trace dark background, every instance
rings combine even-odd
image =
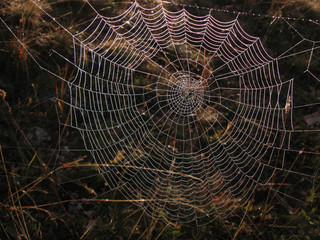
[[[205,226],[199,227],[196,222],[172,226],[168,220],[156,220],[144,214],[144,209],[125,201],[118,192],[106,193],[107,183],[97,172],[97,168],[85,151],[78,133],[59,124],[69,119],[64,105],[55,100],[66,98],[66,86],[57,78],[40,69],[37,63],[66,79],[70,77],[68,73],[68,65],[62,65],[50,56],[50,49],[57,49],[65,55],[73,55],[72,41],[64,31],[30,1],[13,0],[0,3],[0,16],[22,42],[35,59],[34,61],[4,24],[0,23],[0,159],[0,239],[230,239],[320,239],[319,185],[317,172],[320,164],[320,157],[313,154],[301,154],[291,153],[287,155],[289,168],[294,167],[294,171],[315,175],[313,179],[300,174],[290,177],[284,172],[278,179],[285,178],[288,185],[278,190],[291,197],[287,198],[261,187],[257,188],[255,196],[243,208],[224,220],[217,219]],[[289,21],[304,36],[314,40],[320,40],[320,33],[301,18],[320,19],[320,1],[261,1],[257,0],[237,1],[174,1],[188,5],[227,10],[226,14],[216,10],[212,14],[218,18],[228,20],[234,19],[236,14],[232,11],[247,13],[240,15],[239,20],[248,33],[261,38],[266,48],[272,56],[277,56],[297,41],[297,34],[288,29],[288,25],[282,21],[273,21],[272,16],[296,17],[296,21]],[[89,14],[83,0],[47,0],[38,2],[42,8],[68,27],[71,32],[80,27],[94,16]],[[305,103],[317,101],[320,87],[318,81],[303,72],[308,62],[308,55],[287,63],[282,69],[285,76],[300,74],[296,86],[296,95]],[[102,13],[108,16],[115,16],[131,5],[129,1],[89,1]],[[320,137],[317,132],[293,137],[296,149],[318,152]],[[318,106],[297,110],[296,120],[298,128],[304,129],[306,125],[303,119],[306,115],[318,111]],[[316,51],[312,63],[313,74],[319,77],[319,51]],[[149,1],[137,1],[143,5],[156,4]],[[319,130],[319,123],[310,128]],[[171,5],[172,10],[182,7]],[[200,10],[199,14],[206,14],[205,10]],[[261,18],[256,14],[269,15]],[[266,204],[266,194],[270,198]],[[196,11],[194,7],[189,11]],[[112,199],[106,203],[105,199]]]

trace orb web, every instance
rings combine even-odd
[[[226,217],[233,208],[234,204],[243,204],[249,199],[257,184],[267,184],[276,168],[269,158],[276,147],[280,147],[290,130],[285,127],[285,104],[278,99],[280,95],[290,96],[291,81],[283,82],[280,77],[277,60],[268,55],[259,38],[251,36],[244,31],[236,19],[229,22],[223,22],[216,19],[210,14],[203,16],[192,15],[184,8],[176,12],[170,12],[161,5],[148,9],[135,3],[120,16],[113,18],[97,15],[87,28],[75,35],[74,62],[78,72],[74,79],[69,83],[72,114],[71,125],[80,130],[87,148],[100,166],[100,171],[112,188],[123,187],[125,197],[146,199],[149,213],[154,216],[166,215],[172,221],[188,221],[217,214],[221,217]],[[79,125],[79,120],[84,126]]]
[[[308,71],[313,52],[318,49],[317,42],[304,38],[293,47],[277,57],[272,57],[264,47],[260,38],[248,34],[242,27],[238,19],[240,12],[232,21],[221,21],[214,17],[211,10],[204,15],[194,15],[184,7],[177,11],[170,11],[162,4],[147,9],[135,1],[126,11],[115,17],[103,16],[87,1],[96,16],[84,28],[73,34],[63,27],[73,38],[73,58],[68,58],[55,50],[51,51],[72,65],[75,71],[71,80],[66,82],[69,89],[69,101],[63,102],[70,107],[70,120],[68,125],[80,131],[86,148],[97,164],[99,171],[112,191],[119,188],[123,196],[143,207],[150,216],[168,219],[172,222],[188,222],[196,220],[203,224],[215,218],[225,219],[238,207],[244,206],[251,198],[257,186],[271,187],[274,175],[284,170],[286,151],[295,151],[290,148],[291,135],[296,132],[293,122],[294,77],[282,79],[280,60],[299,53],[292,50],[303,43],[311,43]]]

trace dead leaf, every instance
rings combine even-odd
[[[125,158],[125,151],[123,150],[119,150],[121,151],[118,151],[116,156],[111,162],[112,164],[116,164]]]
[[[6,97],[6,92],[2,89],[0,89],[0,96],[4,101]]]

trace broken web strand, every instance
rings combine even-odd
[[[121,125],[126,124],[130,122],[134,122],[138,125],[140,123],[136,121],[137,119],[141,120],[140,118],[143,112],[145,114],[149,111],[145,111],[137,110],[137,112],[135,112],[131,109],[137,109],[138,106],[143,105],[143,103],[138,103],[133,106],[132,107],[132,103],[128,103],[130,107],[123,106],[125,107],[119,108],[117,105],[117,101],[111,101],[111,109],[106,107],[104,108],[95,105],[92,95],[93,96],[96,94],[100,96],[101,99],[103,95],[105,97],[107,96],[103,94],[99,95],[99,91],[104,88],[102,88],[102,84],[105,82],[109,83],[110,82],[109,90],[107,91],[109,95],[115,96],[120,98],[123,97],[125,88],[130,89],[129,86],[133,88],[134,90],[133,81],[133,73],[138,72],[139,64],[140,60],[145,59],[150,62],[154,63],[154,60],[151,58],[159,52],[153,52],[147,51],[148,48],[152,49],[153,45],[146,43],[144,43],[144,45],[139,43],[138,39],[134,39],[134,34],[125,35],[125,33],[121,33],[117,32],[117,29],[118,31],[120,27],[119,27],[115,30],[114,26],[113,29],[116,33],[114,34],[117,35],[117,38],[120,39],[118,43],[114,41],[113,40],[113,45],[106,49],[105,49],[101,46],[103,45],[96,45],[100,47],[96,48],[92,48],[88,46],[90,45],[94,45],[93,42],[99,37],[93,37],[93,35],[89,35],[87,39],[83,40],[80,40],[76,38],[78,36],[70,34],[73,36],[75,44],[73,45],[77,45],[79,44],[81,46],[80,51],[80,55],[78,58],[75,51],[74,63],[78,66],[77,67],[79,75],[79,78],[83,78],[85,75],[84,79],[80,79],[78,83],[72,82],[72,84],[69,83],[72,90],[72,87],[76,87],[77,91],[75,91],[76,100],[77,99],[83,100],[84,101],[79,103],[75,102],[71,102],[71,107],[76,109],[80,109],[80,112],[84,113],[82,112],[89,110],[93,112],[94,112],[95,120],[94,119],[93,123],[100,125],[100,123],[98,119],[96,119],[100,117],[101,112],[105,111],[101,109],[106,109],[107,111],[111,111],[115,112],[121,110],[127,110],[129,119],[131,119],[126,121],[128,122],[122,122],[124,121],[120,117],[116,115],[113,117],[117,123],[117,124],[112,123],[112,124],[109,129],[100,127],[99,129],[100,131],[112,129],[113,130],[117,128],[121,128]],[[231,91],[240,90],[240,97],[238,101],[233,99],[229,99],[230,101],[234,101],[235,102],[239,105],[237,110],[230,109],[222,104],[220,104],[224,111],[217,111],[216,109],[216,113],[222,118],[225,119],[228,124],[223,124],[222,120],[221,122],[218,118],[217,123],[223,131],[229,133],[222,136],[223,137],[218,137],[218,142],[222,143],[219,146],[221,147],[217,147],[209,144],[206,148],[206,149],[210,149],[202,153],[200,149],[198,152],[195,152],[195,155],[199,155],[203,154],[204,156],[209,155],[210,157],[210,151],[213,158],[217,161],[218,169],[220,166],[221,170],[220,171],[216,171],[220,174],[216,174],[212,172],[210,172],[206,175],[218,177],[218,179],[222,179],[226,177],[224,176],[229,176],[229,182],[233,183],[232,182],[232,181],[235,177],[235,172],[233,171],[229,171],[227,167],[230,165],[226,165],[226,163],[229,159],[232,162],[238,171],[243,172],[243,178],[241,178],[238,182],[243,179],[248,178],[247,184],[242,186],[238,185],[238,190],[236,186],[237,184],[229,184],[227,187],[224,182],[220,183],[222,187],[220,189],[226,188],[228,193],[228,196],[232,195],[232,199],[236,198],[236,197],[241,195],[240,192],[246,188],[249,182],[249,186],[251,180],[252,182],[251,186],[253,184],[261,185],[263,183],[259,182],[260,178],[260,176],[256,179],[251,178],[255,175],[255,173],[251,176],[249,174],[250,170],[245,171],[245,165],[240,165],[246,160],[251,159],[256,162],[254,155],[259,156],[257,159],[262,159],[264,155],[265,154],[254,152],[255,151],[252,152],[248,151],[249,147],[245,148],[242,148],[235,145],[235,142],[240,142],[242,139],[244,143],[248,141],[250,141],[249,146],[253,146],[257,147],[254,145],[250,145],[251,143],[255,141],[258,145],[262,143],[260,142],[264,140],[266,141],[262,144],[262,146],[266,146],[265,144],[269,145],[270,144],[272,146],[267,148],[271,149],[270,148],[274,149],[272,151],[276,149],[283,149],[281,143],[278,147],[273,145],[275,145],[275,138],[274,141],[270,141],[270,136],[267,141],[265,135],[264,137],[262,132],[260,133],[260,137],[252,138],[251,133],[246,131],[245,128],[246,126],[243,120],[249,119],[252,119],[251,121],[254,124],[258,122],[257,120],[258,118],[254,116],[254,112],[252,109],[259,108],[266,109],[265,112],[266,120],[267,118],[266,122],[261,125],[267,129],[273,130],[277,132],[276,134],[278,134],[278,132],[284,131],[285,133],[286,129],[279,129],[279,119],[280,113],[278,116],[275,120],[271,121],[271,126],[269,126],[269,122],[270,118],[275,114],[267,111],[275,111],[280,110],[284,111],[286,110],[277,103],[274,108],[270,108],[266,102],[263,103],[263,107],[262,107],[258,105],[258,107],[256,106],[252,103],[252,99],[257,101],[261,99],[254,96],[258,96],[252,91],[251,95],[250,92],[246,90],[246,87],[249,87],[247,86],[238,87],[238,89],[234,88],[226,87],[224,87],[224,90],[229,90]],[[264,64],[262,56],[257,53],[257,49],[259,52],[261,49],[264,50],[262,44],[260,46],[258,44],[251,48],[246,48],[238,44],[241,44],[241,42],[233,32],[233,37],[230,37],[228,41],[226,40],[225,40],[219,43],[224,44],[224,47],[222,52],[221,50],[222,57],[223,55],[226,59],[226,63],[229,59],[229,64],[225,64],[227,65],[220,68],[221,69],[222,69],[230,64],[233,66],[231,67],[230,68],[230,76],[234,75],[234,73],[248,74],[254,75],[255,74],[259,76],[259,74],[261,74],[261,71],[267,72],[271,75],[276,76],[276,72],[279,70],[277,64],[274,64],[270,63],[269,65],[265,64],[264,66],[260,66]],[[165,124],[163,124],[162,128],[158,128],[159,130],[157,137],[154,137],[153,134],[150,129],[146,128],[144,128],[146,126],[141,126],[141,129],[140,128],[136,128],[132,129],[134,130],[132,134],[136,134],[135,132],[139,131],[143,128],[143,131],[146,131],[148,134],[148,139],[152,142],[154,142],[151,147],[146,143],[143,141],[140,146],[144,147],[145,149],[144,154],[146,155],[150,155],[150,153],[156,149],[158,149],[158,145],[159,143],[162,148],[159,152],[159,149],[157,153],[161,158],[161,160],[166,161],[167,166],[171,166],[170,163],[173,163],[172,158],[165,156],[163,156],[160,152],[164,150],[167,151],[172,155],[180,157],[183,161],[186,160],[190,160],[192,156],[192,154],[188,152],[184,152],[181,158],[181,154],[177,154],[169,148],[167,148],[167,147],[169,140],[165,140],[165,144],[159,142],[159,136],[161,135],[164,128]],[[169,133],[172,131],[174,132],[174,136],[173,138],[171,134],[166,133],[167,139],[179,139],[177,135],[179,128],[177,122],[178,124],[182,118],[183,120],[181,124],[180,122],[180,126],[187,126],[186,122],[190,121],[191,123],[196,122],[198,121],[195,120],[191,121],[189,117],[187,118],[178,114],[173,111],[171,111],[171,115],[168,115],[173,117],[171,119],[168,117],[165,123],[168,121],[171,121],[171,124],[169,128]],[[185,20],[187,19],[185,16],[188,14],[186,10],[183,10],[184,17],[185,17],[184,20],[181,20],[183,25],[185,26],[183,32],[183,37],[180,36],[179,33],[174,33],[173,31],[169,33],[170,36],[175,38],[175,41],[172,41],[172,45],[175,47],[179,42],[180,41],[184,42],[186,48],[186,50],[189,45],[192,46],[192,45],[198,47],[198,45],[192,43],[192,41],[188,40],[187,41],[187,37],[190,32],[190,28],[188,28],[188,33],[186,26],[188,26],[188,22]],[[86,124],[86,129],[82,129],[82,127],[76,122],[70,124],[72,125],[70,126],[74,127],[82,132],[84,132],[88,131],[89,140],[90,145],[94,147],[104,148],[106,146],[98,144],[99,141],[96,139],[99,138],[99,134],[103,139],[107,139],[106,135],[104,136],[99,133],[96,136],[95,130],[91,129],[91,126],[92,122],[88,122],[90,123]],[[123,151],[123,148],[119,147],[114,144],[113,146],[117,146],[113,148],[115,149],[109,148],[108,150],[111,154],[104,152],[104,155],[99,155],[102,154],[97,151],[90,149],[90,146],[87,146],[88,150],[91,151],[92,154],[99,164],[100,160],[104,158],[104,156],[116,156],[119,152]],[[104,74],[100,74],[102,75],[101,79],[100,76],[95,76],[95,72],[93,71],[94,67],[94,66],[97,62],[106,62],[108,61],[112,64],[109,64],[109,70],[108,79],[104,79],[103,76],[105,76],[105,73],[106,70],[103,66],[103,70]],[[86,63],[85,59],[89,56],[85,55],[87,54],[86,50],[88,50],[88,48],[91,55],[91,63],[92,65],[91,70],[84,70],[85,68]],[[180,136],[180,140],[184,144],[188,141],[184,141],[184,139],[189,137],[189,139],[192,145],[192,140],[197,138],[197,137],[193,137],[189,135],[187,131],[182,131],[183,135],[182,140]],[[99,82],[97,81],[102,81],[100,88],[95,89],[91,86],[88,89],[87,84],[89,81],[91,85],[92,84],[93,80]],[[255,86],[254,88],[260,89],[258,90],[262,92],[262,94],[266,94],[264,89],[271,89],[272,85],[267,85],[270,83],[266,82],[263,83],[266,84],[262,87],[259,86],[258,88]],[[184,186],[187,185],[187,187],[189,183],[188,180],[184,181],[181,179],[174,184],[178,184],[177,185],[178,190],[179,188],[184,189],[183,185]],[[200,168],[196,168],[198,162],[198,166],[200,161],[196,162],[197,161],[192,161],[192,166],[193,164],[192,170],[192,174],[190,175],[194,175]],[[128,14],[130,11],[133,11],[133,7],[129,9],[131,10],[127,10],[121,17],[116,20],[114,18],[114,24],[121,21],[121,20],[125,18],[125,14]],[[152,182],[153,178],[153,176],[147,175],[142,175],[144,180],[144,181],[148,182],[153,186]],[[97,25],[100,26],[104,26],[100,29],[99,33],[103,33],[103,29],[110,25],[111,24],[106,21],[104,21],[103,25],[102,22]],[[225,74],[227,73],[225,73],[219,74],[215,74],[214,77],[220,81],[222,81],[218,78],[224,77],[222,78],[226,79],[228,78],[228,75]],[[232,52],[225,46],[230,45],[230,44],[236,46],[240,51]],[[141,35],[142,36],[148,39],[149,37],[151,41],[158,43],[160,41],[158,40],[154,40],[154,35],[150,34],[152,35]],[[228,111],[234,114],[234,116],[231,120],[222,112],[227,111]],[[125,138],[121,139],[123,143],[126,139],[132,138],[130,140],[134,137],[138,136],[139,137],[144,137],[144,134],[139,134],[141,135],[131,136],[130,135]],[[161,71],[163,71],[170,74],[168,76],[173,75],[169,71],[162,66],[157,64],[154,64],[160,67]],[[217,132],[214,128],[214,124],[209,122],[209,128],[213,128],[217,136],[221,135],[221,133]],[[144,192],[151,192],[154,190],[151,188],[146,188],[145,190],[145,186],[139,185],[137,185],[146,191]],[[127,53],[129,57],[131,55],[133,56],[130,58],[128,57],[124,60],[121,59],[121,55],[125,55],[123,54]],[[166,10],[163,11],[167,11],[167,16],[170,16],[171,13],[171,18],[175,18],[172,16],[176,16],[175,13],[170,12]],[[166,197],[169,199],[173,197],[167,195],[164,190],[162,194],[161,192],[161,196]],[[232,155],[237,151],[244,152],[244,156],[238,155]],[[179,57],[179,56],[176,50],[176,57],[179,62],[183,61],[183,58]],[[205,131],[205,127],[200,122],[199,127],[203,129],[202,133],[206,132]],[[248,81],[249,84],[251,84],[251,88],[254,84],[260,84],[255,82],[254,81],[253,79],[252,81]],[[97,55],[100,54],[100,50],[102,53],[102,57],[103,61],[101,59],[97,60],[95,59],[98,59]],[[264,166],[270,167],[275,169],[273,170],[277,170],[277,168],[271,165],[267,164],[262,166]],[[187,168],[182,167],[180,170],[183,174],[184,171],[188,172]],[[147,124],[152,121],[151,117],[149,120],[139,125],[143,125]],[[157,169],[164,167],[159,165],[158,161],[158,165],[154,165],[154,168]],[[203,39],[201,42],[202,44],[205,40],[209,40],[205,38],[207,34],[203,34]],[[280,85],[284,83],[285,82],[281,83],[281,79],[279,79],[279,82],[275,82],[275,85]],[[120,41],[126,43],[128,47],[121,46]],[[170,81],[169,77],[164,77],[162,75],[161,79],[165,79],[166,81]],[[217,212],[224,212],[220,210],[222,209],[223,211],[223,207],[219,208],[220,207],[215,207],[217,208]],[[166,49],[162,46],[157,50],[162,49],[162,52],[166,52]],[[249,67],[247,66],[242,65],[241,63],[246,63],[244,62],[249,62]],[[187,71],[183,68],[182,68],[184,72],[185,70],[190,76],[191,70],[188,69]],[[148,72],[140,71],[141,75],[142,74],[148,75],[149,73]],[[243,52],[247,50],[248,54],[244,54],[240,53],[241,48]],[[189,59],[188,55],[186,58],[187,62],[187,66],[190,67],[190,64],[188,63]],[[76,59],[80,59],[80,65],[76,64]],[[202,109],[205,107],[201,106],[201,110],[205,110],[203,111],[209,113],[207,109]],[[153,125],[156,125],[163,121],[160,119]],[[131,181],[130,177],[126,179],[124,179],[124,185],[126,185],[125,180]],[[123,77],[130,72],[130,78]],[[244,196],[242,199],[244,203],[248,200]],[[196,194],[193,194],[193,200],[194,202],[196,198]],[[278,97],[281,92],[280,93],[279,88],[276,88],[278,89],[273,91],[278,91]],[[124,70],[120,71],[121,67],[122,67],[130,70]],[[156,97],[152,97],[154,98],[148,99],[148,102],[152,102],[152,100]],[[82,117],[84,121],[85,123],[86,121],[85,117],[82,113]],[[315,45],[313,45],[313,47],[309,50],[312,51],[315,49]],[[134,92],[133,96],[134,94],[136,99],[139,95]],[[94,32],[98,32],[98,26],[96,30],[91,33],[94,34],[96,33]],[[110,171],[110,169],[103,169],[102,172],[106,171]],[[162,105],[160,109],[167,107],[165,106],[167,105]],[[239,33],[242,37],[246,35],[241,35],[241,30],[239,30]],[[210,201],[210,196],[209,196],[205,199]],[[171,22],[170,17],[165,21],[167,21]],[[242,95],[241,96],[241,91],[247,93]],[[115,162],[115,165],[121,165],[117,162]],[[216,166],[210,165],[212,168],[216,168]],[[223,88],[218,84],[216,85],[218,85],[221,90]],[[126,130],[122,130],[125,132],[129,133],[131,133]],[[127,168],[129,166],[124,166],[123,169]],[[229,98],[225,97],[219,97],[222,98],[227,99]],[[173,145],[173,149],[176,149],[175,145]],[[133,152],[129,156],[133,157]],[[113,28],[111,26],[108,30],[108,31]],[[252,60],[256,60],[257,61],[252,63]],[[250,68],[255,69],[252,71],[250,71]],[[247,40],[251,41],[253,40],[248,38]],[[239,42],[235,42],[234,40],[239,40]],[[66,60],[69,60],[65,57],[62,57]],[[262,80],[263,78],[262,74],[260,75]],[[201,136],[198,132],[198,138]],[[105,140],[104,144],[107,144],[107,141]],[[128,196],[130,197],[130,192],[128,192]],[[90,27],[84,31],[85,33]],[[180,81],[184,82],[183,80],[177,79]],[[190,81],[184,81],[189,83],[190,85]],[[167,85],[165,86],[171,87],[171,85]],[[179,98],[179,102],[181,102],[181,98]],[[192,189],[196,190],[196,186]],[[130,41],[131,38],[133,38],[133,41]],[[103,44],[104,41],[101,41],[101,44]],[[184,109],[186,107],[182,106],[183,110]],[[259,133],[257,133],[256,136],[259,136]],[[136,9],[135,9],[135,11],[141,11]],[[207,28],[209,26],[208,22],[207,24]],[[243,137],[239,136],[241,133]],[[260,170],[258,166],[257,171]],[[220,190],[216,192],[217,193],[221,192],[220,191]],[[293,151],[292,149],[288,149],[288,150]],[[258,39],[255,43],[257,42],[259,43]],[[115,53],[117,49],[118,53]],[[103,65],[99,64],[100,68],[101,66]],[[97,83],[97,86],[99,86],[99,83]],[[243,107],[240,107],[240,105],[243,105]],[[238,109],[240,109],[241,109],[239,113]],[[236,131],[238,131],[238,134],[236,134]],[[225,148],[224,145],[228,145]],[[268,183],[269,181],[270,180],[265,181]],[[148,197],[151,194],[147,194]],[[180,202],[181,205],[184,202]],[[180,212],[181,208],[180,210],[175,210]],[[161,31],[160,35],[163,34]],[[77,116],[76,112],[74,115]],[[253,115],[253,120],[252,117],[249,117]],[[67,32],[68,30],[64,28]],[[116,48],[115,46],[120,46]],[[257,67],[256,65],[261,65]],[[114,88],[112,93],[112,88]],[[289,94],[289,90],[287,94],[288,95]],[[270,97],[269,99],[269,100],[273,97]],[[190,106],[187,106],[187,110],[188,108]],[[233,125],[228,125],[230,123]],[[166,170],[165,168],[161,170]],[[261,175],[262,173],[264,171],[261,171]],[[131,177],[135,176],[133,174]],[[223,180],[223,181],[228,182],[228,181]],[[196,206],[194,205],[190,204],[192,205],[190,206]],[[145,94],[140,94],[143,95],[147,95]],[[90,39],[91,37],[91,41],[89,41]],[[167,39],[163,39],[161,40],[165,40]],[[116,84],[112,83],[116,82]],[[129,101],[133,101],[135,100],[131,100]],[[138,115],[135,113],[139,113]],[[76,116],[74,119],[76,120]],[[183,194],[183,190],[182,193],[179,194]],[[91,121],[90,119],[87,120]],[[178,171],[175,172],[179,172],[179,169]],[[226,202],[225,200],[222,201]],[[104,42],[107,43],[107,41]],[[102,120],[105,121],[105,119]],[[120,158],[119,163],[121,159]],[[236,20],[235,23],[237,22]],[[106,36],[108,35],[107,33]],[[216,72],[218,71],[217,69]],[[174,78],[176,81],[175,77]],[[279,78],[274,78],[277,79]],[[270,95],[272,94],[271,92]],[[258,125],[260,124],[259,122]],[[215,153],[216,155],[213,154]],[[258,165],[261,166],[263,165]],[[174,172],[176,171],[171,171]],[[160,202],[160,197],[159,200]]]

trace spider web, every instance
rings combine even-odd
[[[66,82],[69,89],[69,101],[59,100],[70,107],[70,120],[67,125],[78,130],[82,136],[86,151],[90,152],[111,191],[119,189],[126,198],[145,208],[148,215],[167,219],[171,222],[188,222],[196,220],[203,225],[209,219],[228,217],[235,209],[245,206],[252,197],[257,187],[273,188],[275,176],[282,173],[301,174],[293,171],[287,163],[287,155],[319,154],[316,149],[293,148],[291,142],[295,134],[319,133],[310,126],[295,126],[293,115],[301,109],[312,111],[319,101],[302,102],[306,99],[295,99],[295,82],[308,75],[319,83],[318,73],[314,71],[313,59],[318,58],[319,42],[305,38],[289,18],[274,18],[271,24],[278,20],[284,21],[297,36],[298,41],[275,58],[270,55],[259,37],[251,36],[241,25],[239,19],[243,13],[237,12],[232,21],[222,21],[215,18],[213,9],[205,9],[206,15],[193,15],[184,5],[178,11],[168,11],[163,2],[151,8],[146,8],[136,2],[120,15],[115,17],[103,16],[88,2],[96,16],[83,29],[73,33],[61,25],[73,38],[73,57],[69,58],[53,49],[53,54],[62,58],[74,67],[72,80],[61,79]],[[282,74],[288,59],[302,54],[307,55],[306,67],[299,77]],[[311,22],[318,27],[318,21]]]

